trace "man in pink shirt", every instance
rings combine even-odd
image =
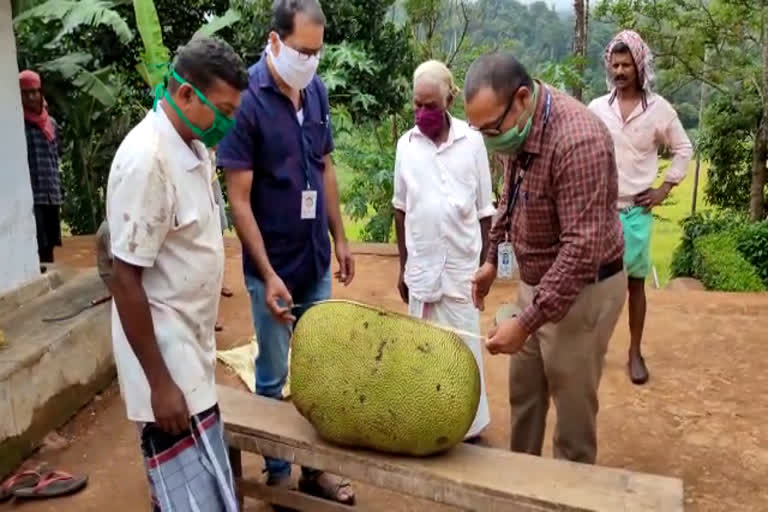
[[[692,154],[692,147],[675,111],[668,101],[652,91],[653,77],[651,50],[636,32],[625,30],[616,35],[606,48],[604,56],[610,93],[592,101],[589,107],[608,127],[613,137],[618,171],[618,203],[625,239],[624,261],[628,276],[630,344],[628,366],[629,375],[633,383],[642,385],[650,376],[640,349],[646,311],[645,281],[650,268],[650,242],[652,226],[651,210],[665,200],[672,188],[684,179]],[[658,172],[658,153],[662,146],[669,148],[674,155],[660,187],[652,188]]]

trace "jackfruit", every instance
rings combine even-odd
[[[480,372],[473,354],[457,334],[419,319],[350,301],[332,300],[314,305],[302,315],[293,332],[290,368],[292,401],[298,412],[311,423],[322,439],[341,446],[368,449],[395,454],[423,456],[444,452],[463,440],[473,421],[479,403],[481,388]]]

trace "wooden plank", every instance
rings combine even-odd
[[[230,444],[242,450],[285,459],[295,463],[327,471],[378,487],[465,509],[494,512],[528,511],[661,512],[683,512],[683,485],[679,479],[513,453],[503,450],[463,444],[440,456],[422,458],[398,457],[366,451],[341,448],[322,441],[314,429],[289,403],[263,398],[244,391],[218,386],[219,401]]]
[[[236,484],[243,494],[245,496],[262,500],[270,504],[279,505],[301,511],[324,512],[361,512],[358,508],[319,498],[294,490],[268,486],[257,481],[246,479],[237,479]]]

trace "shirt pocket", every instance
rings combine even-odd
[[[322,160],[325,155],[325,151],[327,139],[328,125],[324,121],[306,120],[304,126],[304,131],[310,150],[311,156],[317,159]]]

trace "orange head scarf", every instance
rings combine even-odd
[[[42,100],[43,103],[41,112],[37,113],[24,108],[24,116],[25,120],[37,126],[44,134],[49,141],[53,140],[55,136],[55,132],[53,123],[48,113],[47,104],[44,98]],[[41,80],[38,74],[30,70],[24,70],[19,74],[20,90],[31,89],[41,89]]]

